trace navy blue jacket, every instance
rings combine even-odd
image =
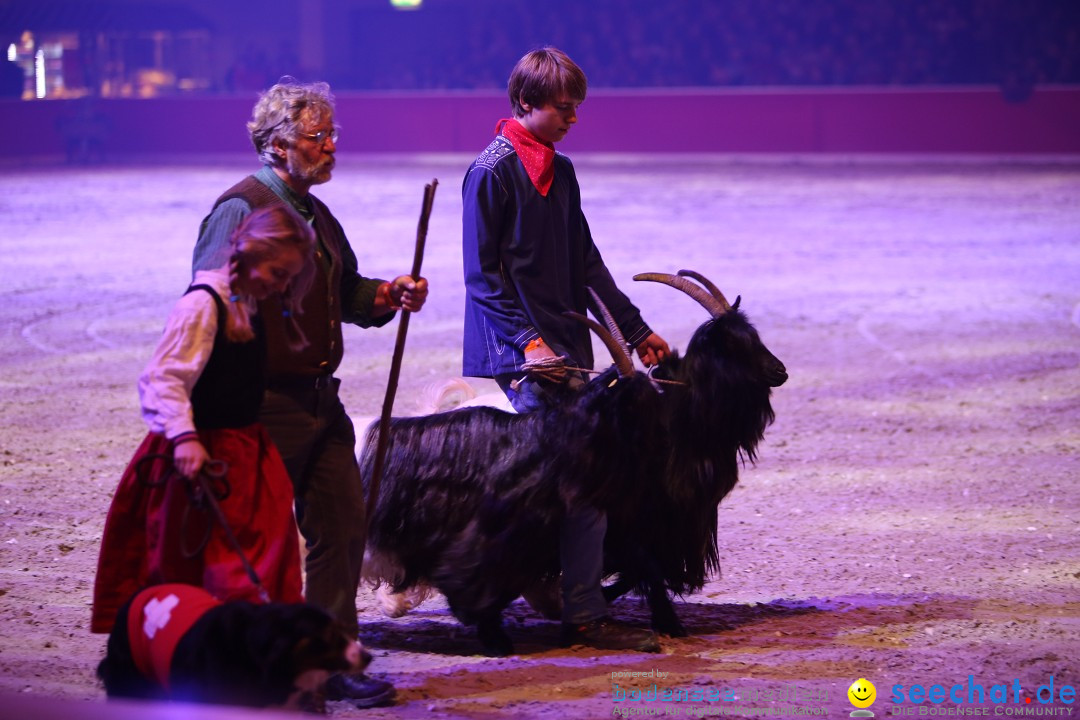
[[[593,368],[592,342],[588,328],[560,314],[567,309],[584,314],[592,304],[586,288],[593,287],[612,314],[629,344],[635,347],[651,333],[637,309],[617,287],[593,241],[581,208],[579,187],[571,161],[559,152],[554,157],[554,181],[546,198],[536,190],[509,140],[499,135],[471,165],[463,181],[463,255],[466,292],[463,351],[463,371],[466,376],[486,377],[518,371],[524,360],[524,346],[539,335],[556,354],[569,356],[570,365]]]

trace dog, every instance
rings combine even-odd
[[[372,657],[324,611],[310,604],[256,604],[242,601],[220,602],[200,588],[189,585],[166,584],[149,587],[134,595],[121,609],[108,639],[106,655],[96,670],[108,697],[164,700],[297,710],[325,714],[324,682],[334,673],[363,671]]]

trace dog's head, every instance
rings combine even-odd
[[[262,648],[264,686],[273,696],[267,698],[267,705],[322,713],[325,709],[324,683],[331,674],[364,670],[372,657],[325,612],[311,605],[273,604],[259,607],[249,629],[253,648]]]

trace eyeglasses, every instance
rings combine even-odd
[[[299,136],[308,139],[321,146],[328,139],[335,143],[338,141],[339,133],[338,128],[334,127],[331,131],[323,130],[312,134],[300,133]]]

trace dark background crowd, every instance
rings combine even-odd
[[[461,3],[431,3],[420,12],[404,13],[380,6],[357,10],[351,20],[353,62],[338,83],[364,89],[494,88],[504,85],[506,71],[523,48],[550,43],[563,48],[585,68],[593,87],[685,87],[805,85],[1064,84],[1080,82],[1080,3],[1075,0],[774,0],[550,0],[542,4],[487,0]]]
[[[1080,0],[544,0],[423,0],[417,9],[401,10],[389,0],[115,0],[0,0],[0,35],[14,63],[0,63],[10,78],[2,95],[31,97],[150,97],[169,94],[248,93],[263,90],[284,75],[329,81],[336,90],[502,90],[508,70],[525,50],[547,44],[562,48],[587,71],[591,88],[996,85],[1022,99],[1034,86],[1080,84]]]

